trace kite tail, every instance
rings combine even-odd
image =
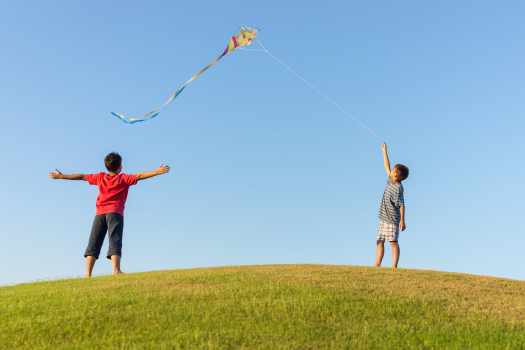
[[[128,124],[133,124],[146,121],[157,117],[160,113],[159,109],[155,111],[152,111],[145,114],[141,117],[140,118],[132,117],[128,117],[122,114],[114,112],[111,112],[112,115],[118,118],[122,121]]]
[[[145,114],[139,117],[127,116],[121,113],[111,112],[112,115],[118,118],[122,121],[128,124],[133,124],[150,120],[158,116],[162,110],[180,95],[185,89],[189,84],[196,80],[196,79],[210,68],[219,62],[226,55],[231,52],[227,47],[220,55],[207,65],[196,73],[167,98],[167,99],[160,107]]]

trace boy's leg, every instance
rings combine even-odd
[[[91,277],[94,265],[95,265],[96,259],[94,256],[86,256],[86,269],[85,276],[86,278],[90,278]]]
[[[387,237],[388,232],[387,227],[388,229],[388,224],[386,224],[382,221],[380,219],[377,231],[376,246],[376,257],[374,265],[376,267],[380,267],[384,256],[384,243],[388,236]]]
[[[377,240],[376,245],[376,257],[374,266],[379,267],[381,266],[382,261],[384,254],[384,241],[382,240]]]
[[[121,257],[117,255],[111,255],[112,269],[112,273],[113,275],[122,274],[123,272],[121,271],[120,264]]]
[[[105,214],[108,224],[109,246],[107,256],[108,259],[111,259],[112,265],[112,272],[114,275],[122,273],[120,266],[122,246],[122,242],[124,222],[123,216],[119,214],[115,213]]]
[[[391,241],[390,244],[391,244],[392,258],[392,268],[394,271],[397,270],[400,254],[400,249],[398,241]]]
[[[107,230],[107,226],[106,219],[104,215],[97,215],[94,219],[88,244],[84,256],[86,259],[86,268],[85,277],[91,277],[93,268],[95,263],[98,258]]]

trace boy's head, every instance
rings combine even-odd
[[[406,166],[402,164],[395,164],[391,172],[391,177],[394,182],[399,182],[399,183],[405,180],[409,175],[409,168]]]
[[[109,172],[115,173],[119,173],[121,171],[122,167],[122,158],[119,154],[115,152],[111,152],[105,157],[104,161],[106,168]]]

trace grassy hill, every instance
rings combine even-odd
[[[401,270],[395,273],[387,269],[343,266],[286,265],[282,266],[255,266],[165,271],[96,278],[89,280],[78,279],[36,283],[0,288],[0,349],[291,349],[525,349],[525,282],[458,274],[411,270]]]

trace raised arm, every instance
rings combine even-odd
[[[383,157],[384,167],[388,177],[389,175],[390,177],[391,170],[387,147],[386,143],[383,143],[381,146]]]
[[[55,169],[55,171],[49,173],[49,177],[52,179],[75,180],[85,180],[84,175],[85,174],[64,174],[57,169]]]
[[[137,178],[138,181],[143,180],[160,175],[167,173],[170,171],[170,167],[166,165],[161,165],[156,169],[152,171],[140,173],[136,174]]]

